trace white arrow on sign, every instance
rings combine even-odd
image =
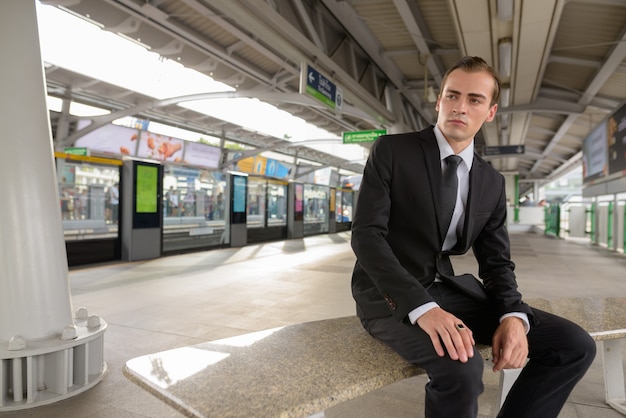
[[[308,74],[309,83],[313,83],[315,79],[314,73],[310,72]]]

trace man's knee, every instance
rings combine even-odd
[[[458,389],[482,387],[482,378],[484,366],[484,361],[478,353],[475,353],[474,357],[468,359],[465,364],[459,361],[451,360],[449,357],[443,358],[439,365],[438,370],[433,372],[431,376],[437,386],[446,387],[455,387]]]
[[[587,367],[591,365],[596,355],[597,348],[596,343],[593,339],[587,332],[583,331],[579,336],[578,334],[575,344],[577,354],[580,359],[581,363],[586,365]]]

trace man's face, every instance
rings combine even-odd
[[[497,104],[490,105],[495,85],[495,81],[491,75],[485,71],[469,72],[458,69],[448,75],[441,94],[438,98],[436,106],[438,113],[437,125],[455,151],[459,152],[467,146],[484,123],[492,121],[496,114]]]

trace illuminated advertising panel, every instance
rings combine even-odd
[[[91,150],[118,155],[135,156],[137,148],[138,131],[135,129],[114,125],[106,125],[84,135],[77,140],[74,146],[87,148]]]
[[[247,182],[247,177],[238,175],[232,175],[232,213],[231,222],[234,224],[246,223],[246,204]]]
[[[182,162],[184,140],[143,131],[140,136],[137,152],[138,157],[162,161],[175,162]]]
[[[608,154],[609,158],[608,164],[609,168],[609,174],[625,171],[626,169],[626,105],[625,105],[608,118],[606,131],[608,138],[609,150]]]
[[[137,165],[136,182],[136,213],[156,213],[158,209],[158,170],[157,166]]]
[[[294,206],[295,210],[294,211],[294,218],[296,221],[300,221],[304,219],[303,208],[304,188],[304,184],[294,184],[295,188],[294,199],[295,199]]]
[[[133,190],[133,199],[132,228],[158,228],[161,226],[162,214],[160,202],[161,200],[162,180],[160,165],[155,163],[151,163],[142,161],[133,161],[133,180],[132,184]]]
[[[587,182],[608,176],[607,145],[607,123],[603,122],[593,130],[583,143],[583,181]]]
[[[218,168],[220,163],[221,153],[220,149],[203,143],[195,142],[187,142],[185,145],[184,157],[183,159],[184,163],[211,169]]]

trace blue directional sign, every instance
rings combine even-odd
[[[525,145],[512,145],[510,146],[485,146],[483,151],[484,156],[489,156],[510,155],[519,155],[525,153]]]
[[[342,90],[329,79],[322,74],[309,64],[302,64],[301,84],[300,93],[305,93],[320,101],[332,109],[339,111],[342,109],[343,95]]]

